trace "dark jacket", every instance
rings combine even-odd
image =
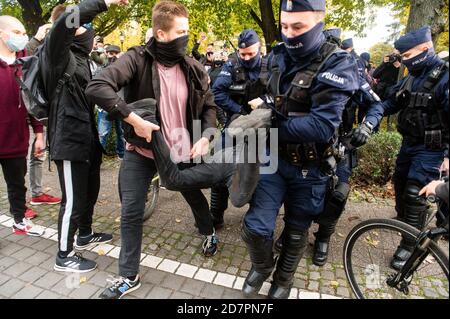
[[[138,46],[131,49],[113,64],[107,67],[91,81],[87,88],[86,93],[93,102],[109,113],[110,117],[122,119],[128,117],[131,112],[127,104],[146,98],[155,98],[159,103],[159,77],[155,57],[155,41],[153,37],[145,46]],[[209,90],[208,77],[203,65],[186,55],[181,65],[187,80],[189,94],[187,108],[187,128],[192,138],[192,120],[201,120],[202,130],[216,127],[216,114],[213,93]],[[125,102],[116,94],[124,86]]]
[[[8,64],[0,60],[0,148],[0,158],[22,158],[27,156],[29,140],[29,123],[32,126],[35,133],[43,133],[43,127],[41,123],[32,117],[28,115],[27,110],[22,100],[20,90],[15,77],[20,76],[21,69],[17,66]],[[16,57],[19,58],[25,56],[25,51],[17,53]]]
[[[76,29],[66,26],[66,18],[71,13],[64,13],[54,24],[52,29],[45,39],[42,57],[42,63],[47,66],[42,75],[47,96],[50,97],[56,89],[58,81],[62,76],[70,60],[70,54],[74,56],[76,63],[75,73],[64,87],[58,99],[54,99],[50,109],[48,130],[51,160],[88,161],[90,157],[90,153],[94,144],[100,145],[98,138],[98,134],[95,124],[94,105],[87,100],[84,91],[91,78],[88,55],[76,49],[73,45]],[[104,0],[86,0],[78,5],[80,22],[81,25],[92,21],[98,13],[108,10]]]

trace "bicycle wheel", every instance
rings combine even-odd
[[[144,217],[144,221],[148,220],[151,217],[155,210],[158,201],[160,185],[159,184],[159,177],[157,174],[152,180],[148,190],[145,208]]]
[[[349,234],[344,245],[344,269],[354,295],[359,299],[398,299],[421,298],[433,298],[438,299],[449,298],[449,286],[448,282],[449,270],[449,264],[448,255],[433,241],[428,248],[428,256],[413,275],[408,280],[409,295],[404,293],[388,285],[386,280],[398,272],[389,266],[393,256],[403,237],[407,239],[416,240],[420,232],[416,229],[405,223],[396,220],[384,219],[373,219],[357,224]]]

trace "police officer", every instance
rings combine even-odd
[[[403,135],[403,143],[397,159],[394,177],[394,184],[396,196],[396,209],[398,218],[419,229],[424,228],[428,207],[426,200],[418,195],[421,189],[430,182],[439,178],[439,169],[448,169],[448,150],[449,134],[448,127],[449,79],[448,64],[443,61],[435,54],[430,27],[426,26],[406,34],[395,42],[395,47],[401,54],[403,63],[408,69],[409,75],[401,81],[393,88],[391,96],[383,104],[386,115],[398,113],[398,131]],[[400,269],[414,247],[414,243],[404,238],[396,251],[391,264],[393,268]],[[368,114],[365,121],[371,121],[372,117]]]
[[[356,148],[366,144],[375,127],[377,127],[383,116],[384,110],[380,99],[372,90],[364,78],[359,75],[359,88],[346,105],[344,111],[341,124],[339,128],[339,141],[343,158],[338,162],[336,171],[337,181],[334,189],[330,190],[326,197],[326,202],[324,210],[315,221],[319,226],[318,230],[315,234],[315,242],[313,252],[313,263],[318,266],[322,266],[326,263],[328,256],[330,238],[334,234],[337,223],[345,208],[350,190],[350,186],[349,181],[352,174],[353,170],[357,165],[357,157]],[[354,131],[353,126],[355,122],[355,106],[369,109],[372,116],[371,122],[367,121],[365,125],[358,128]],[[328,42],[341,46],[341,29],[337,28],[333,28],[323,31]],[[280,252],[282,245],[282,239],[276,241],[275,249]],[[357,132],[354,137],[352,132]]]
[[[248,103],[263,94],[264,88],[259,82],[262,61],[261,52],[261,42],[259,37],[255,31],[251,29],[247,29],[240,34],[238,40],[238,50],[237,59],[231,59],[223,66],[222,70],[212,86],[212,90],[215,96],[215,101],[218,107],[224,111],[228,122],[234,114],[248,114],[252,110]],[[213,217],[213,222],[216,229],[220,229],[224,223],[223,218],[224,212],[228,206],[228,199],[229,195],[227,187],[216,187],[211,190],[211,213]]]
[[[323,32],[326,0],[282,0],[280,19],[283,43],[274,48],[270,59],[268,92],[274,103],[266,103],[276,110],[278,133],[280,148],[278,154],[270,154],[273,160],[277,156],[278,168],[275,174],[262,174],[244,219],[242,237],[247,246],[252,264],[252,268],[243,284],[243,293],[247,296],[252,296],[258,293],[263,283],[271,274],[276,265],[273,256],[273,237],[277,216],[282,205],[285,207],[285,227],[282,250],[278,259],[268,298],[288,298],[290,293],[295,272],[307,245],[308,230],[313,220],[323,211],[327,190],[330,186],[333,156],[331,151],[346,103],[358,87],[358,71],[354,59],[335,45],[327,43]]]

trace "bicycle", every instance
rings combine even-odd
[[[144,214],[144,221],[148,220],[153,214],[156,208],[159,196],[160,185],[159,180],[159,175],[156,174],[151,181],[147,195]]]
[[[444,235],[448,235],[448,219],[439,209],[428,216],[425,229],[421,231],[399,220],[387,219],[373,219],[365,221],[355,226],[349,234],[344,244],[344,268],[348,282],[356,298],[361,299],[371,298],[376,299],[400,299],[409,298],[413,295],[418,297],[435,298],[449,298],[449,256],[438,244],[439,239]],[[400,270],[395,270],[390,264],[396,249],[402,239],[415,241],[415,246],[409,258]],[[444,222],[438,227],[426,228],[438,213]],[[435,198],[428,198],[429,202],[436,202]]]

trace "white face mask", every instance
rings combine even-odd
[[[8,40],[3,42],[5,43],[5,44],[11,52],[18,52],[24,50],[29,40],[27,35],[20,35],[10,34]]]

